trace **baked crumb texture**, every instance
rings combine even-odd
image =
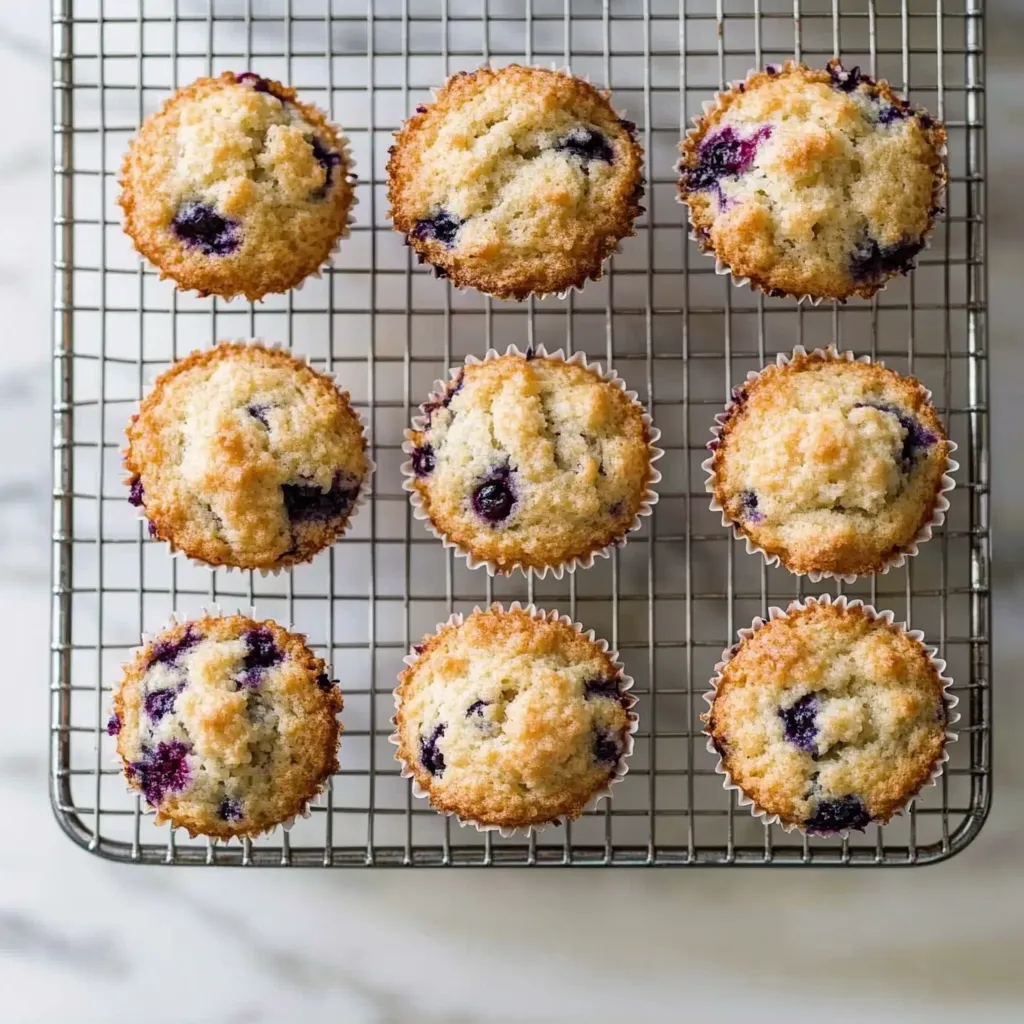
[[[892,277],[911,271],[941,206],[946,174],[943,159],[947,131],[928,114],[897,96],[886,81],[876,81],[833,60],[826,69],[812,69],[792,61],[757,72],[718,96],[681,143],[679,198],[689,206],[691,226],[702,250],[716,255],[720,271],[771,295],[846,300],[852,296],[871,297]]]
[[[360,419],[332,380],[284,351],[252,343],[235,342],[192,353],[160,376],[126,429],[128,445],[124,453],[129,499],[148,521],[150,535],[169,542],[172,548],[208,565],[274,571],[307,561],[343,534],[373,471]]]
[[[492,351],[481,362],[472,359],[423,404],[403,447],[411,459],[402,466],[417,518],[427,519],[440,539],[466,556],[472,569],[483,563],[491,574],[533,570],[543,576],[550,568],[557,578],[622,543],[658,501],[653,488],[662,476],[652,465],[664,453],[653,444],[660,436],[633,392],[626,392],[622,380],[588,365],[579,353],[571,358],[510,348],[504,356]]]
[[[615,113],[605,92],[565,72],[513,65],[454,74],[437,93],[435,103],[420,107],[396,135],[387,169],[390,217],[419,256],[458,287],[472,287],[499,298],[521,300],[531,294],[561,293],[601,276],[603,262],[614,253],[621,238],[634,234],[633,221],[641,212],[643,151],[636,139],[636,125]]]
[[[241,294],[250,300],[289,290],[320,269],[341,237],[347,234],[350,210],[354,203],[352,165],[345,138],[317,107],[300,101],[292,88],[256,75],[226,72],[217,78],[201,78],[176,92],[142,126],[122,162],[120,204],[124,211],[124,228],[139,252],[181,288],[228,298]]]
[[[166,821],[195,835],[223,838],[258,835],[304,812],[336,769],[342,697],[324,662],[310,651],[303,636],[289,632],[275,622],[236,616],[212,616],[173,625],[146,644],[125,667],[107,731],[115,736],[126,780],[156,811],[156,823]]]
[[[609,786],[626,773],[625,759],[631,754],[637,718],[630,710],[636,700],[627,692],[632,682],[605,643],[564,617],[513,604],[507,613],[500,605],[453,618],[414,649],[396,689],[395,742],[403,776],[413,778],[415,795],[427,796],[433,808],[483,829],[535,828],[562,818],[575,819],[593,799],[609,795]]]
[[[948,458],[953,449],[927,391],[916,379],[830,349],[807,354],[799,348],[733,390],[733,401],[719,417],[708,447],[714,454],[704,462],[713,510],[722,512],[723,522],[748,541],[748,551],[760,550],[772,565],[777,561],[794,573],[851,579],[902,565],[944,520],[957,463]]]
[[[922,644],[922,634],[893,624],[892,612],[879,613],[857,601],[824,597],[791,604],[785,613],[773,607],[769,622],[757,618],[717,667],[705,720],[708,749],[719,754],[727,788],[738,789],[755,814],[789,829],[825,835],[864,829],[870,822],[884,824],[942,771],[948,741],[956,738],[948,729],[959,717],[952,709],[958,701],[946,692],[945,663]]]

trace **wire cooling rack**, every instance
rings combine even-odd
[[[988,446],[984,199],[983,0],[532,0],[231,0],[55,0],[53,8],[55,182],[54,549],[51,794],[57,818],[77,843],[114,860],[187,864],[334,865],[472,865],[920,864],[945,858],[967,846],[985,822],[990,788]],[[819,66],[834,55],[890,80],[948,124],[950,173],[947,209],[916,272],[869,301],[806,308],[732,287],[686,237],[684,208],[674,202],[675,145],[705,98],[752,67],[794,55]],[[385,218],[384,165],[392,132],[447,74],[489,61],[565,65],[614,91],[613,102],[638,123],[648,159],[647,211],[604,279],[567,298],[511,304],[456,291],[415,265]],[[723,648],[767,606],[826,589],[862,597],[923,629],[949,663],[963,717],[947,771],[907,815],[848,840],[800,839],[759,823],[725,791],[700,733],[701,697]],[[650,406],[663,435],[661,503],[624,550],[564,580],[488,579],[451,557],[413,518],[399,478],[401,432],[434,380],[468,354],[512,343],[578,350],[611,363]],[[854,587],[809,585],[746,554],[709,510],[700,468],[713,419],[735,383],[782,351],[832,342],[919,376],[933,391],[962,461],[946,525],[907,567]],[[376,474],[372,499],[334,550],[280,578],[200,571],[148,540],[127,502],[118,458],[123,427],[154,374],[195,347],[246,335],[282,342],[336,373],[372,426]],[[394,682],[409,645],[450,615],[494,600],[523,599],[563,611],[611,641],[636,681],[640,726],[630,772],[608,803],[576,822],[523,841],[463,829],[412,797],[387,744]],[[125,791],[104,726],[118,669],[144,632],[212,603],[294,623],[333,664],[346,696],[340,770],[311,816],[263,840],[225,845],[177,838]],[[356,224],[332,270],[298,290],[255,306],[178,294],[136,258],[121,231],[115,199],[119,160],[137,126],[177,86],[228,68],[284,79],[331,112],[351,138],[360,178]]]

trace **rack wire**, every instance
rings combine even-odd
[[[56,817],[75,842],[108,859],[146,863],[276,865],[910,865],[942,860],[965,848],[982,828],[990,801],[989,579],[983,18],[981,0],[369,0],[53,0],[54,138],[54,481],[51,792]],[[889,80],[948,124],[950,179],[947,207],[916,273],[868,301],[805,307],[731,287],[687,238],[684,209],[673,201],[676,144],[703,100],[748,69],[792,56],[820,65],[833,55]],[[613,91],[613,102],[638,124],[648,158],[648,209],[604,280],[566,298],[506,304],[455,290],[414,265],[385,218],[384,165],[391,134],[448,74],[489,61],[564,65]],[[907,815],[848,840],[795,838],[755,820],[724,790],[700,731],[699,713],[714,663],[739,629],[772,605],[826,589],[862,597],[921,628],[949,662],[963,717],[947,771]],[[454,560],[412,517],[398,474],[402,430],[433,381],[465,356],[512,342],[576,350],[611,363],[649,405],[664,437],[662,500],[640,533],[609,560],[561,580],[490,579]],[[371,424],[377,472],[371,501],[331,553],[280,578],[200,571],[146,538],[126,501],[118,457],[123,427],[153,375],[192,348],[237,336],[258,336],[290,345],[339,377]],[[946,525],[906,568],[855,586],[812,586],[745,553],[709,510],[700,465],[713,418],[736,383],[783,351],[829,343],[878,357],[930,386],[963,463]],[[640,697],[636,753],[613,801],[570,825],[522,840],[464,830],[412,797],[387,744],[393,683],[409,645],[447,616],[495,600],[530,599],[585,623],[620,650]],[[119,667],[144,632],[211,603],[293,623],[334,666],[347,698],[340,768],[320,805],[288,831],[239,845],[183,840],[161,827],[124,787],[104,725]],[[332,113],[351,138],[359,174],[357,223],[333,268],[298,291],[255,305],[178,294],[137,259],[122,234],[114,200],[120,156],[142,120],[177,86],[224,69],[249,69],[290,83]]]

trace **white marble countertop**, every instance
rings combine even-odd
[[[1024,15],[991,8],[988,82],[990,136],[991,386],[994,431],[996,760],[995,810],[978,842],[950,863],[920,871],[799,872],[228,871],[136,869],[103,862],[75,849],[53,823],[47,797],[47,710],[50,325],[48,3],[0,5],[0,77],[10,117],[0,158],[0,289],[4,310],[0,398],[0,613],[4,636],[6,701],[0,724],[0,1012],[5,1021],[292,1021],[425,1022],[573,1020],[765,1019],[1018,1021],[1024,1002],[1024,886],[1024,756],[1014,730],[1024,727],[1024,697],[1015,677],[1024,645],[1019,624],[1024,538],[1021,528],[1024,369],[1013,303],[1024,266],[1018,180],[1024,153],[1024,80],[1020,67]]]

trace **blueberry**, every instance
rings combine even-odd
[[[785,739],[804,751],[813,754],[817,754],[817,734],[816,717],[820,708],[817,696],[812,693],[802,697],[789,707],[777,709],[783,723]]]
[[[246,72],[236,75],[236,81],[239,83],[251,84],[254,91],[273,94],[269,80],[252,72]]]
[[[246,650],[243,666],[247,673],[272,667],[283,660],[284,654],[277,645],[269,628],[265,627],[259,627],[244,634]]]
[[[847,795],[840,798],[819,800],[811,817],[806,820],[805,826],[809,832],[826,835],[848,829],[862,830],[872,821],[871,816],[860,799],[853,795]]]
[[[443,754],[438,747],[438,742],[445,733],[446,726],[442,723],[435,727],[429,738],[420,740],[420,759],[423,766],[432,776],[441,777],[446,767]]]
[[[740,498],[742,510],[744,518],[753,523],[757,523],[762,521],[764,517],[758,506],[758,499],[756,493],[751,490],[746,490],[741,493]]]
[[[172,222],[175,233],[187,246],[199,248],[205,255],[226,255],[235,251],[240,245],[240,226],[238,222],[220,216],[211,206],[198,202],[188,202],[180,206]]]
[[[637,134],[637,124],[629,119],[621,118],[619,120],[620,125],[635,139]]]
[[[225,797],[221,802],[218,808],[218,816],[223,820],[227,822],[237,823],[244,818],[241,802],[235,798],[229,797]]]
[[[122,726],[119,716],[116,713],[111,715],[107,722],[106,729],[107,734],[114,737],[120,733]]]
[[[193,626],[189,625],[182,637],[176,640],[167,640],[157,641],[152,645],[149,665],[159,664],[175,665],[180,655],[201,641],[202,636],[194,630]]]
[[[291,522],[327,521],[339,519],[346,515],[352,507],[358,494],[359,487],[349,478],[344,479],[340,471],[335,474],[330,488],[323,492],[318,486],[310,484],[286,484],[281,487],[285,507]]]
[[[904,473],[909,473],[919,454],[938,441],[935,433],[922,425],[917,419],[895,405],[890,403],[857,403],[854,408],[865,407],[876,408],[897,418],[905,431],[906,431],[900,455],[901,467]]]
[[[584,699],[598,698],[619,700],[622,696],[618,678],[588,680],[584,684]]]
[[[247,407],[247,411],[249,415],[256,419],[265,427],[269,428],[269,422],[267,418],[268,406],[264,404],[252,404]]]
[[[621,738],[615,733],[607,729],[597,728],[594,735],[593,755],[595,760],[601,763],[615,764],[619,759],[623,748]]]
[[[574,127],[556,145],[556,150],[565,152],[569,155],[580,158],[585,172],[590,161],[597,160],[608,163],[613,162],[613,151],[607,139],[601,132],[583,127]]]
[[[412,454],[412,465],[414,473],[418,477],[424,477],[429,475],[435,469],[436,465],[434,450],[431,445],[427,444],[423,446],[415,448]]]
[[[773,129],[772,125],[762,125],[751,137],[743,138],[732,128],[726,125],[713,135],[705,137],[698,150],[698,165],[694,168],[682,168],[682,173],[688,188],[692,190],[710,189],[717,186],[721,178],[728,176],[737,176],[749,170],[753,163],[760,143],[771,136]]]
[[[419,240],[435,239],[451,249],[454,245],[457,233],[464,222],[456,216],[443,209],[432,217],[418,220],[411,232],[412,237]]]
[[[129,764],[127,773],[130,779],[137,777],[146,800],[152,805],[157,806],[167,793],[181,792],[189,784],[190,774],[187,758],[190,747],[180,740],[159,743],[155,749],[144,750],[142,759]]]
[[[843,92],[853,92],[862,81],[871,85],[870,78],[861,75],[860,66],[855,66],[850,71],[845,70],[837,60],[829,63],[828,70],[833,88]]]
[[[173,711],[176,698],[181,689],[175,688],[164,688],[148,692],[144,698],[144,708],[147,715],[153,722],[158,722],[167,714]]]
[[[148,535],[149,533],[150,538],[157,538],[157,529],[155,524],[151,521],[147,521]]]
[[[866,237],[851,256],[850,273],[855,280],[872,283],[880,283],[894,273],[906,273],[915,268],[915,259],[925,244],[922,239],[905,239],[897,244],[889,246],[880,246],[876,240]]]
[[[136,507],[142,507],[144,503],[144,488],[140,477],[134,477],[131,482],[129,495],[128,499],[130,504]]]
[[[473,491],[472,504],[477,514],[490,523],[499,523],[508,518],[516,504],[516,498],[510,484],[508,467],[504,467],[496,472]]]
[[[323,692],[330,692],[334,683],[326,673],[322,673],[317,677],[316,684]]]
[[[887,125],[900,120],[904,120],[908,115],[908,110],[898,105],[891,104],[881,108],[877,119],[879,124]]]
[[[325,180],[323,185],[315,191],[320,198],[326,195],[332,185],[334,169],[341,165],[341,154],[326,147],[319,137],[314,136],[311,143],[314,156],[325,172]]]
[[[467,718],[476,715],[479,717],[483,717],[483,708],[489,705],[491,702],[483,700],[475,700],[467,709],[465,715]]]

